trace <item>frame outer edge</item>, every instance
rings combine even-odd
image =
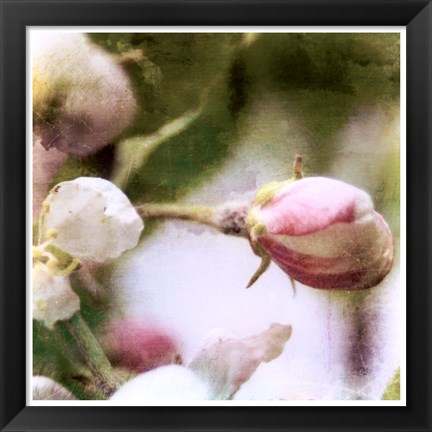
[[[2,319],[4,323],[16,316],[17,308],[21,307],[18,300],[11,306],[6,307],[4,291],[7,286],[5,274],[9,275],[18,271],[18,277],[13,280],[23,278],[19,274],[22,270],[14,259],[21,253],[17,244],[13,245],[11,239],[15,233],[19,241],[19,246],[23,245],[23,235],[16,232],[10,233],[5,224],[7,218],[16,217],[21,220],[21,216],[13,212],[22,206],[20,192],[25,192],[25,172],[23,173],[22,155],[14,156],[11,148],[5,148],[6,128],[8,132],[8,138],[14,137],[18,140],[14,145],[19,145],[24,136],[24,132],[13,126],[24,118],[19,105],[22,101],[7,106],[5,101],[11,101],[12,82],[23,85],[21,72],[6,85],[5,75],[11,78],[8,74],[1,74],[1,94],[5,96],[1,99],[0,111],[4,126],[1,131],[0,166],[3,180],[0,191],[0,212],[1,220],[0,233],[2,240],[8,238],[0,246],[0,253],[3,258],[0,264],[0,274],[2,287],[0,295]],[[5,354],[9,346],[19,347],[18,339],[26,333],[23,322],[13,331],[17,339],[13,344],[5,342],[6,328],[2,325],[1,334],[1,376],[2,384],[0,389],[1,409],[1,416],[0,425],[5,431],[34,430],[40,429],[39,425],[29,425],[26,421],[31,410],[22,408],[21,379],[17,382],[15,377],[8,378],[7,369],[8,365],[16,364],[16,360],[8,359]],[[418,118],[411,118],[408,127],[408,139],[417,139],[425,145],[427,156],[426,160],[420,160],[420,167],[426,164],[431,168],[431,153],[429,148],[431,141],[431,85],[430,78],[432,73],[430,52],[428,50],[425,62],[427,66],[420,76],[428,87],[424,91],[423,95],[415,95],[422,100],[423,114]],[[14,2],[0,0],[1,29],[0,62],[3,69],[5,57],[18,67],[20,61],[19,54],[11,56],[5,46],[12,47],[10,40],[15,38],[16,47],[20,50],[25,43],[22,39],[21,31],[24,24],[15,15],[9,21],[6,8]],[[423,192],[418,192],[422,201],[426,195],[429,202],[427,209],[427,236],[426,255],[430,259],[431,245],[431,210],[432,206],[431,183],[431,171],[424,173]],[[430,51],[431,40],[431,22],[432,8],[429,2],[410,23],[414,25],[421,21],[428,31],[428,46]],[[426,321],[429,333],[428,337],[429,347],[428,356],[425,360],[429,366],[428,388],[429,404],[431,400],[431,379],[430,375],[431,355],[431,319],[428,313]],[[431,277],[431,269],[427,266],[428,301],[426,305],[432,310],[430,285]],[[424,429],[424,423],[406,431],[430,431],[432,413],[428,412],[428,429]],[[18,181],[15,191],[7,190],[6,186]],[[5,390],[10,390],[11,384],[15,385],[16,391],[6,396]],[[417,126],[426,133],[422,138],[418,132],[414,130]],[[414,237],[424,239],[424,231],[417,235],[416,231]],[[24,6],[26,2],[16,1],[15,5],[20,4]],[[26,3],[34,5],[38,2],[31,1]],[[421,262],[426,265],[426,256]],[[10,339],[10,328],[8,328],[8,336]],[[11,251],[9,256],[4,252]],[[425,408],[430,412],[430,406]],[[6,105],[9,110],[6,114]],[[427,271],[422,266],[423,272]],[[21,365],[21,359],[17,364]],[[9,423],[6,427],[4,422]],[[411,212],[411,217],[415,215]]]

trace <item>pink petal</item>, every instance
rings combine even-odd
[[[372,287],[381,282],[391,269],[393,258],[393,245],[391,233],[385,221],[378,213],[374,212],[373,222],[376,228],[376,241],[379,247],[370,248],[367,236],[363,237],[363,244],[361,235],[353,236],[356,245],[347,240],[346,249],[341,250],[338,256],[326,257],[302,253],[292,249],[273,238],[269,236],[260,237],[259,241],[269,253],[276,264],[294,279],[304,284],[315,288],[326,289],[353,290],[363,289]],[[364,229],[359,224],[358,229]],[[306,243],[309,236],[305,236]],[[357,228],[354,224],[353,229]]]
[[[290,326],[273,323],[270,328],[257,335],[240,339],[225,337],[211,337],[190,363],[188,367],[198,374],[201,378],[209,382],[212,386],[215,399],[226,399],[231,397],[240,387],[244,382],[248,380],[262,362],[268,362],[279,356],[282,352],[286,341],[290,338],[292,330]]]
[[[271,234],[282,234],[294,236],[300,236],[321,230],[335,223],[350,223],[367,213],[373,211],[373,205],[367,193],[343,182],[323,177],[312,177],[297,181],[284,187],[265,205],[260,210],[260,217],[266,227],[267,232]]]
[[[177,345],[173,336],[165,330],[144,322],[129,320],[112,322],[105,331],[104,346],[110,359],[114,365],[124,368],[137,373],[142,373],[160,366],[176,363],[181,359]]]

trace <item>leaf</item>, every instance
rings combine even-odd
[[[207,338],[202,348],[187,366],[209,383],[213,389],[215,399],[229,399],[238,391],[242,384],[248,380],[262,362],[269,362],[277,357],[282,353],[285,344],[292,334],[292,326],[273,323],[268,329],[257,335],[240,339],[211,334]]]
[[[128,181],[145,163],[154,150],[160,145],[171,138],[181,133],[195,121],[201,113],[202,109],[200,105],[197,109],[188,111],[163,126],[153,134],[148,135],[129,137],[118,144],[118,149],[117,160],[113,177],[113,183],[124,189]]]
[[[400,400],[400,368],[397,369],[397,370],[390,381],[385,390],[382,397],[382,400]]]

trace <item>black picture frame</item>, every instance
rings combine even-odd
[[[0,392],[1,412],[0,426],[2,431],[199,431],[203,430],[214,431],[403,431],[416,432],[432,430],[431,321],[432,307],[430,263],[431,257],[431,101],[431,43],[432,5],[426,0],[335,1],[315,0],[279,1],[185,1],[121,1],[103,0],[81,1],[0,0],[1,28],[1,204],[1,261],[0,265],[1,287],[1,360]],[[26,80],[26,26],[55,26],[231,25],[350,26],[406,26],[407,32],[407,310],[407,407],[105,407],[27,407],[25,398],[26,376],[26,270],[25,261],[26,235]]]

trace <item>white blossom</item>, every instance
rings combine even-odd
[[[33,268],[32,272],[33,288],[33,318],[43,322],[50,330],[58,320],[65,320],[71,318],[75,312],[79,310],[80,306],[80,302],[79,298],[71,288],[68,277],[52,275],[47,267],[44,264],[38,263]]]
[[[281,354],[287,341],[290,337],[292,332],[292,326],[273,323],[268,329],[257,335],[244,338],[236,338],[225,334],[212,332],[207,337],[202,347],[187,366],[211,386],[213,399],[228,399],[236,393],[244,382],[248,381],[251,376],[262,362],[270,362]]]
[[[121,400],[139,403],[149,401],[198,400],[205,400],[210,399],[211,395],[210,388],[192,371],[184,367],[177,365],[170,365],[161,367],[137,376],[123,385],[117,392],[112,395],[111,400]]]
[[[141,219],[125,194],[109,181],[99,178],[82,177],[74,180],[60,183],[53,188],[44,203],[45,213],[43,227],[45,233],[49,232],[53,239],[52,244],[75,258],[103,262],[111,258],[116,258],[123,252],[136,246],[144,225]]]
[[[32,376],[32,394],[33,400],[76,400],[76,397],[68,390],[50,378],[43,376]]]

